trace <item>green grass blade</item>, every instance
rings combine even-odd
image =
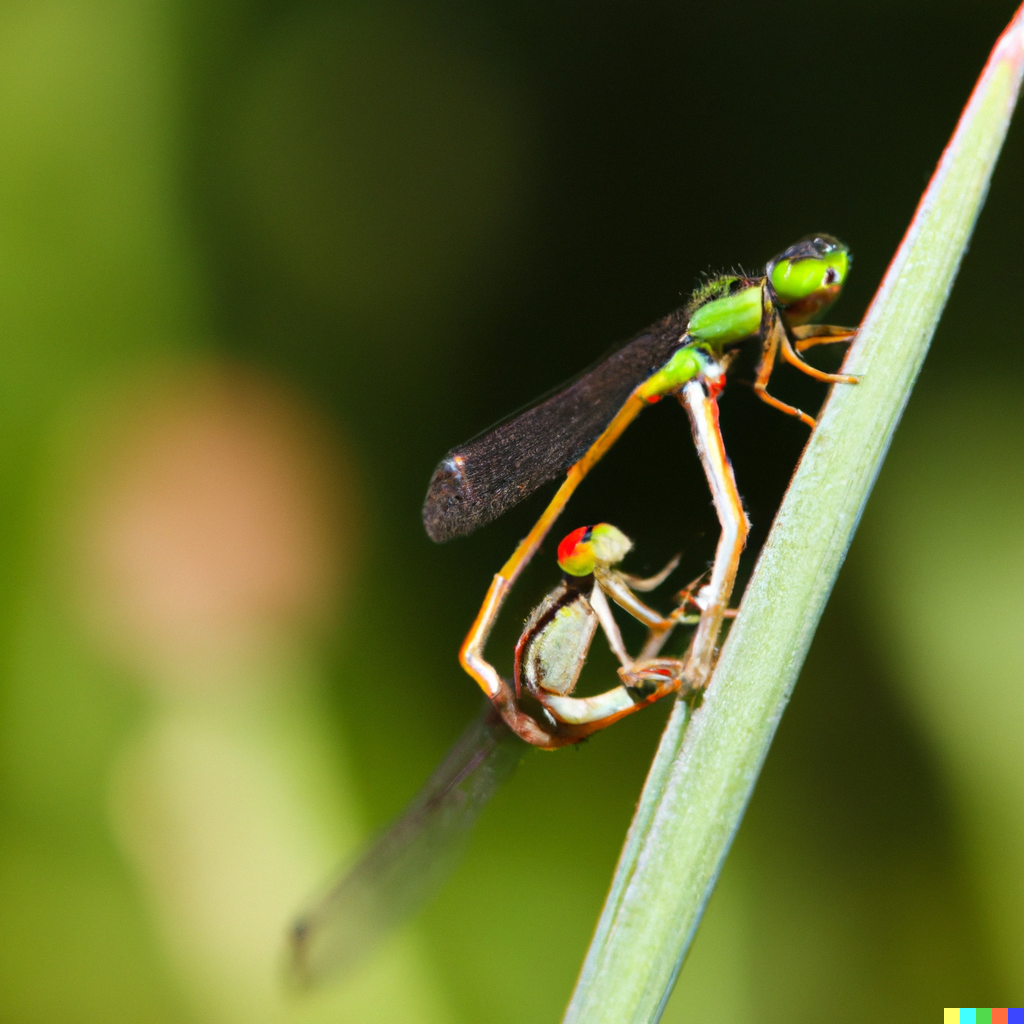
[[[1024,61],[1024,7],[998,41],[871,306],[845,366],[862,377],[861,385],[836,388],[810,441],[772,529],[719,662],[706,701],[687,724],[687,708],[678,703],[663,735],[599,922],[564,1020],[584,1024],[657,1021],[740,821],[862,511],[926,353],[984,199],[1018,93]]]

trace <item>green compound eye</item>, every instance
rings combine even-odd
[[[808,321],[832,303],[839,295],[849,270],[850,260],[848,249],[831,236],[817,235],[808,237],[785,251],[770,264],[768,270],[769,279],[782,309],[791,323],[802,323]]]

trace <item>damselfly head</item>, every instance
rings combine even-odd
[[[832,304],[838,297],[849,271],[851,258],[848,248],[829,234],[813,234],[802,239],[769,262],[767,274],[776,298],[788,321],[795,324],[805,323]]]
[[[622,560],[632,547],[632,542],[620,530],[609,524],[602,523],[591,527],[581,527],[567,535],[558,546],[558,562],[561,569],[569,575],[582,577],[591,574],[597,567],[608,568]]]

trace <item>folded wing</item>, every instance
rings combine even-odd
[[[423,519],[427,534],[437,543],[473,532],[528,497],[543,484],[559,476],[581,458],[615,416],[637,386],[662,366],[679,346],[685,327],[680,311],[665,318],[561,388],[470,441],[450,451],[434,471],[423,507]]]

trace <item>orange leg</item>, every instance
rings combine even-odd
[[[619,673],[621,685],[596,696],[582,698],[540,691],[535,696],[560,724],[559,730],[571,726],[574,735],[581,736],[602,729],[651,702],[679,688],[685,680],[685,663],[681,659],[656,657],[673,629],[679,622],[697,622],[700,618],[686,616],[687,607],[683,604],[667,618],[639,601],[618,573],[610,572],[597,576],[597,584],[591,602],[613,651],[622,663]],[[626,651],[617,625],[608,604],[608,596],[649,627],[648,639],[638,660],[631,659]]]
[[[709,485],[722,530],[709,583],[703,590],[701,619],[688,652],[686,671],[687,680],[695,689],[707,686],[714,663],[719,635],[728,609],[740,558],[749,530],[749,522],[744,511],[720,431],[717,401],[708,395],[699,379],[684,385],[681,400],[689,414],[696,444]]]
[[[801,353],[812,347],[823,344],[844,343],[852,341],[856,334],[856,329],[845,328],[828,325],[810,324],[790,328],[790,335],[795,343],[796,350]]]
[[[780,347],[781,339],[785,337],[785,331],[777,313],[773,313],[769,330],[757,369],[753,389],[761,400],[787,414],[798,418],[813,430],[816,421],[801,410],[777,399],[767,392],[767,386],[774,368],[776,357]]]
[[[675,659],[654,659],[647,663],[648,674],[641,672],[634,678],[627,670],[619,673],[630,686],[622,685],[593,698],[570,698],[551,695],[540,697],[545,706],[560,719],[559,736],[572,737],[566,742],[577,742],[605,728],[668,695],[679,690],[686,681],[684,664]],[[663,679],[650,691],[638,697],[632,683],[646,683]]]
[[[734,585],[739,559],[745,544],[749,527],[720,432],[717,401],[708,395],[701,380],[693,380],[684,386],[680,398],[690,417],[694,438],[711,491],[722,529],[710,581],[702,591],[700,620],[685,660],[649,657],[620,672],[624,685],[592,698],[538,697],[546,707],[565,724],[558,728],[578,737],[592,734],[683,687],[689,691],[703,689],[708,683],[716,656],[718,640]],[[646,682],[659,684],[649,692],[637,698],[635,685]]]
[[[645,406],[646,402],[634,393],[627,401],[584,456],[568,470],[565,480],[537,522],[493,579],[481,608],[459,652],[459,660],[466,672],[478,683],[511,728],[526,741],[542,747],[554,747],[576,740],[558,736],[544,729],[532,718],[519,710],[510,686],[484,657],[484,648],[505,598],[514,581],[533,556],[579,484]]]
[[[802,372],[816,380],[828,383],[837,383],[854,384],[858,383],[858,378],[850,375],[832,374],[821,371],[805,362],[794,349],[784,328],[781,332],[781,350],[784,359]]]

